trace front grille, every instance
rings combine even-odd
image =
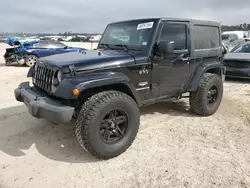
[[[37,69],[34,76],[34,85],[47,92],[51,92],[52,87],[52,83],[55,71],[51,69],[50,69],[38,64]]]
[[[250,62],[239,61],[235,60],[224,60],[224,63],[226,67],[235,68],[249,68],[250,66]]]

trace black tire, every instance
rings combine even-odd
[[[100,159],[108,159],[113,158],[119,155],[127,150],[133,142],[137,134],[139,128],[140,120],[140,114],[139,109],[135,101],[131,97],[124,93],[117,91],[105,91],[94,95],[87,100],[82,106],[82,108],[79,113],[76,122],[76,128],[75,133],[78,141],[82,147],[94,156]],[[106,114],[110,112],[115,109],[119,109],[126,114],[127,126],[126,130],[122,138],[113,143],[106,143],[103,139],[100,132],[100,126]]]
[[[216,74],[209,73],[205,73],[202,78],[200,84],[195,92],[190,92],[190,102],[191,110],[195,113],[202,116],[209,116],[215,113],[219,107],[222,99],[223,93],[223,82],[220,76]],[[209,99],[211,98],[211,91],[215,91],[216,89],[218,94],[213,94],[212,98],[215,98],[213,99]],[[210,90],[211,88],[214,89],[214,90]],[[213,101],[215,102],[210,102]]]

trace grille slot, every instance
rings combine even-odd
[[[53,70],[38,64],[36,72],[34,76],[34,85],[47,92],[51,92],[52,87],[52,83],[55,71]]]

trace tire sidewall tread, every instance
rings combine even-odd
[[[96,94],[91,97],[84,103],[76,121],[76,129],[75,133],[78,141],[83,148],[96,157],[102,159],[107,159],[115,157],[124,152],[131,145],[135,138],[139,128],[140,120],[140,114],[139,109],[135,101],[131,97],[124,93],[117,91],[105,91]],[[101,114],[106,107],[108,107],[114,103],[119,103],[120,100],[120,104],[125,105],[125,107],[130,108],[133,112],[133,117],[129,123],[128,131],[133,131],[126,138],[127,132],[122,140],[117,143],[119,144],[113,145],[105,148],[105,144],[100,146],[100,141],[96,136],[98,130],[99,135],[99,123],[97,126],[96,123],[100,120],[96,120],[98,114]],[[118,147],[120,142],[122,146]],[[130,113],[130,117],[132,117]],[[104,149],[101,148],[104,147]]]
[[[197,89],[196,91],[190,93],[190,102],[191,110],[195,113],[199,115],[205,116],[209,116],[215,113],[219,107],[222,99],[223,93],[223,81],[222,81],[220,76],[216,74],[210,73],[205,73],[202,78],[200,84]],[[208,90],[215,84],[218,90],[218,94],[216,104],[211,108],[207,106],[207,94]]]

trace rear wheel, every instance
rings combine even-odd
[[[211,115],[215,113],[219,107],[222,99],[223,93],[223,82],[221,78],[221,77],[216,74],[209,73],[205,73],[202,78],[201,82],[196,91],[190,93],[190,102],[191,110],[198,115],[207,116]]]
[[[31,67],[37,62],[38,58],[36,55],[28,55],[28,57],[26,61],[26,65],[30,67]]]
[[[77,139],[81,146],[94,156],[101,159],[109,159],[117,156],[126,151],[130,146],[134,140],[137,134],[139,127],[140,116],[139,109],[135,101],[129,96],[124,93],[117,91],[105,91],[97,94],[93,96],[86,101],[78,115],[76,123],[76,131],[75,131]]]

